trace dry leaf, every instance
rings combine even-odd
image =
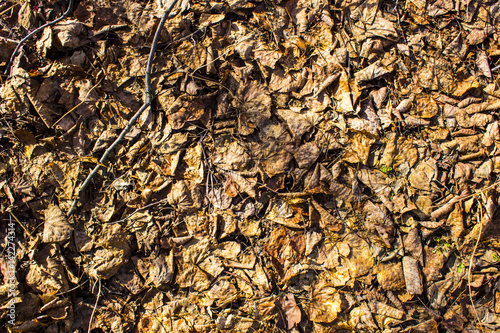
[[[292,329],[295,325],[299,324],[301,320],[301,310],[297,305],[294,298],[293,294],[287,294],[277,299],[277,307],[280,309],[278,317],[278,326],[283,327],[288,330]]]
[[[311,302],[308,308],[308,314],[311,321],[322,323],[331,323],[336,319],[342,308],[342,301],[340,295],[335,288],[331,287],[324,281],[318,281],[313,287],[311,291]]]
[[[69,223],[65,215],[58,206],[54,205],[50,205],[45,211],[45,220],[43,234],[43,242],[48,243],[62,243],[70,239],[73,228]]]
[[[411,295],[418,295],[422,294],[423,290],[423,286],[418,266],[418,261],[412,257],[406,256],[403,259],[403,268],[406,286],[407,292]]]

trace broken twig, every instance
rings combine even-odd
[[[92,179],[106,161],[108,156],[123,139],[133,126],[142,114],[150,105],[152,101],[151,82],[151,70],[154,56],[160,36],[161,30],[170,14],[177,2],[177,0],[173,0],[165,11],[163,16],[157,28],[150,52],[148,60],[145,78],[145,97],[144,103],[136,113],[130,120],[126,127],[122,131],[119,136],[104,153],[99,161],[99,162],[88,176],[82,185],[79,191],[78,197],[74,199],[72,205],[67,214],[67,216],[71,216],[76,209],[77,204],[83,193],[89,185]]]

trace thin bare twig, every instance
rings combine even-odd
[[[223,272],[234,277],[242,281],[251,287],[253,291],[258,291],[258,289],[252,284],[248,281],[242,277],[236,274],[230,272],[226,270]]]
[[[72,205],[67,214],[67,216],[71,216],[76,209],[77,203],[88,186],[89,186],[92,179],[100,169],[102,164],[106,162],[107,158],[114,149],[123,139],[133,126],[142,114],[150,105],[152,101],[151,82],[151,72],[153,60],[162,28],[164,24],[178,0],[172,0],[170,6],[166,9],[162,18],[157,28],[150,52],[148,60],[145,78],[145,99],[144,103],[141,107],[131,119],[127,125],[122,131],[119,136],[104,153],[99,162],[86,179],[80,188],[78,197],[73,201]]]
[[[62,116],[53,124],[52,124],[51,128],[53,128],[68,115],[78,108],[81,105],[86,102],[88,97],[93,90],[101,83],[104,77],[104,75],[87,93],[81,102],[68,111]]]
[[[28,230],[18,219],[13,213],[12,211],[8,210],[8,211],[10,215],[10,219],[14,218],[17,223],[21,226],[28,236],[29,236],[30,240],[33,240],[33,236],[32,235]]]
[[[73,4],[73,0],[70,0],[68,6],[67,10],[58,18],[41,26],[34,30],[18,42],[18,44],[11,56],[9,62],[6,67],[4,74],[6,75],[9,73],[10,67],[17,53],[26,41],[29,39],[38,32],[61,21],[62,20],[69,14],[72,8]]]
[[[467,282],[468,286],[469,296],[474,313],[474,315],[479,325],[482,332],[484,332],[484,329],[480,319],[475,305],[472,296],[471,280],[471,276],[473,265],[473,261],[481,236],[483,229],[483,220],[482,207],[480,204],[480,212],[481,210],[480,219],[479,231],[478,235],[473,251],[470,257],[469,265],[468,269]]]
[[[126,222],[128,220],[134,215],[139,212],[146,209],[164,202],[166,202],[169,200],[166,198],[150,204],[149,204],[143,207],[139,208],[135,210],[124,218],[116,221],[110,222],[106,222],[106,224],[114,224]]]
[[[89,333],[90,333],[91,329],[91,326],[92,322],[98,302],[100,298],[101,292],[101,279],[98,279],[99,287],[97,298],[89,321],[88,332]],[[94,282],[94,286],[95,288],[95,284]]]

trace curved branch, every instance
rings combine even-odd
[[[65,18],[70,12],[72,8],[74,0],[70,0],[68,6],[67,10],[58,18],[41,26],[34,30],[18,42],[18,44],[11,56],[9,62],[6,67],[4,73],[6,76],[9,72],[10,67],[17,53],[25,42],[29,39],[35,34],[40,31],[59,22]]]
[[[154,56],[160,36],[162,27],[167,19],[178,0],[173,0],[170,5],[165,11],[163,16],[157,28],[150,52],[147,65],[145,79],[145,99],[144,103],[141,107],[131,119],[127,125],[122,131],[119,136],[104,153],[99,161],[99,162],[88,176],[80,188],[78,196],[73,202],[71,207],[67,213],[67,216],[71,216],[76,209],[77,204],[83,193],[90,184],[92,179],[106,161],[108,156],[113,150],[123,139],[142,114],[150,105],[152,101],[151,82],[151,73]]]

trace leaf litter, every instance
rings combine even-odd
[[[0,141],[0,207],[6,248],[8,220],[16,223],[16,296],[9,296],[8,284],[1,288],[2,320],[6,326],[9,302],[16,304],[16,318],[11,331],[253,332],[258,331],[320,332],[352,331],[415,332],[494,332],[500,330],[500,251],[498,219],[499,126],[500,90],[498,81],[500,9],[496,1],[345,0],[333,1],[179,1],[160,33],[151,78],[153,101],[104,162],[98,162],[144,102],[147,58],[160,17],[171,2],[77,2],[66,17],[67,3],[29,1],[20,5],[10,0],[1,5],[0,67],[7,72],[0,85]],[[0,271],[7,284],[9,266],[5,250],[0,261]],[[100,167],[89,187],[81,191],[84,180],[96,165]],[[11,59],[19,39],[35,31]],[[58,17],[63,19],[38,31],[33,30]],[[67,216],[76,198],[79,207]]]

